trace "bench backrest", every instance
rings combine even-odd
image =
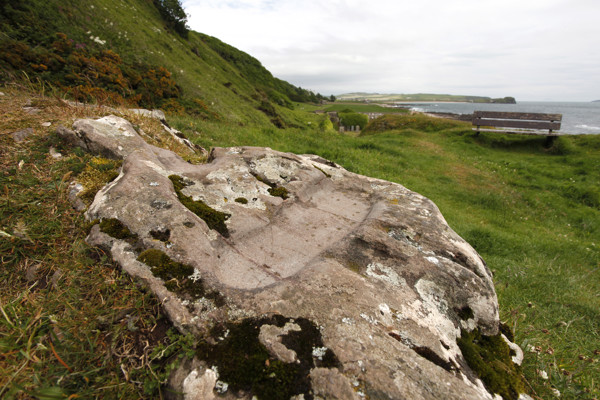
[[[559,130],[561,125],[562,114],[527,113],[510,112],[478,111],[474,111],[472,124],[478,126],[485,126],[530,129],[547,129],[550,133],[553,130]]]

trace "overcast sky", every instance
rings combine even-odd
[[[590,101],[600,99],[600,0],[274,0],[181,0],[182,4],[189,16],[188,25],[194,30],[213,36],[255,57],[274,75],[291,83],[326,95],[353,92],[402,93],[441,93],[498,97],[513,96],[520,100]]]

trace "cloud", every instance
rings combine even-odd
[[[357,91],[388,92],[446,92],[458,94],[476,94],[496,97],[511,95],[523,100],[554,98],[558,100],[589,100],[600,97],[600,54],[594,50],[600,46],[600,25],[595,20],[600,13],[600,3],[595,0],[430,0],[426,2],[389,0],[374,0],[368,3],[356,0],[332,0],[325,2],[318,0],[185,0],[182,5],[190,15],[189,22],[192,29],[214,36],[256,57],[276,76],[295,84],[327,94]]]

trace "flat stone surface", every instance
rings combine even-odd
[[[20,143],[24,141],[34,133],[34,132],[33,128],[25,128],[11,133],[11,137],[12,136],[14,141],[18,143]]]
[[[116,218],[138,235],[141,248],[157,248],[168,254],[174,260],[191,265],[207,287],[224,295],[225,304],[218,306],[208,298],[188,301],[167,290],[161,279],[153,276],[148,266],[135,260],[140,249],[102,233],[96,225],[87,241],[108,248],[126,271],[142,280],[157,294],[174,324],[182,331],[204,334],[210,325],[270,315],[310,319],[319,329],[325,348],[333,351],[339,360],[340,368],[315,368],[311,374],[314,393],[324,398],[419,399],[493,399],[469,370],[456,343],[462,328],[480,328],[484,334],[497,334],[499,321],[497,300],[490,272],[476,251],[449,227],[433,202],[401,185],[354,174],[317,156],[281,153],[264,147],[214,148],[206,165],[191,165],[172,153],[146,144],[125,120],[109,116],[99,121],[79,120],[73,125],[79,142],[84,142],[89,150],[124,158],[121,175],[99,192],[86,214],[89,219]],[[226,221],[230,236],[226,239],[180,203],[168,175],[180,175],[188,184],[182,192],[232,216]],[[261,330],[262,339],[275,354],[291,362],[293,354],[278,340],[283,333],[277,327]],[[209,373],[189,374],[186,388],[197,387],[203,394],[216,378]],[[270,186],[286,187],[290,197],[286,199],[269,195]],[[150,231],[170,232],[168,241],[156,240]],[[465,321],[458,315],[467,308],[474,315]],[[246,205],[234,200],[246,198]]]

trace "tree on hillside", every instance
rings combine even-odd
[[[187,38],[188,36],[187,15],[183,9],[179,0],[153,0],[154,4],[158,9],[163,19],[169,28],[173,30],[182,37]]]

